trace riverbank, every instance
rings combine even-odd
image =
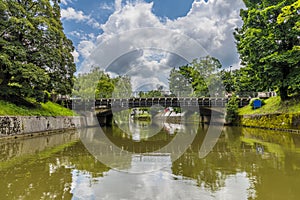
[[[33,100],[27,99],[25,106],[24,104],[18,105],[8,101],[0,100],[0,116],[72,116],[76,114],[71,110],[64,107],[56,103],[49,101],[45,103],[38,103]]]
[[[31,136],[40,134],[45,135],[53,133],[51,132],[63,131],[77,128],[83,123],[85,123],[84,118],[75,115],[73,111],[62,106],[56,103],[50,101],[45,103],[39,103],[34,100],[30,99],[20,100],[23,103],[17,104],[2,100],[0,100],[0,138],[11,138]]]
[[[13,138],[27,136],[31,136],[39,134],[50,134],[50,133],[64,130],[68,130],[78,128],[85,122],[83,117],[75,116],[72,117],[68,116],[58,116],[54,117],[40,116],[0,116],[0,138]]]
[[[254,109],[249,105],[239,109],[239,115],[238,124],[242,126],[268,129],[284,131],[289,131],[294,132],[292,131],[300,132],[300,101],[296,99],[284,102],[281,102],[279,97],[272,97],[263,101],[265,105],[260,108]]]

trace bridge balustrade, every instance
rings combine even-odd
[[[150,107],[156,105],[160,105],[163,107],[221,107],[225,107],[229,99],[230,98],[219,98],[213,97],[209,98],[181,97],[161,97],[157,98],[129,98],[121,99],[115,98],[116,99],[111,98],[107,99],[107,98],[96,99],[95,101],[89,100],[91,101],[77,100],[73,102],[73,109],[82,109],[83,107],[88,108],[94,107],[97,108],[122,108],[127,109],[125,108],[144,107]],[[240,98],[239,107],[242,107],[249,104],[250,98]],[[72,101],[67,103],[72,105]]]

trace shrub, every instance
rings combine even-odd
[[[227,123],[232,124],[237,122],[238,118],[238,105],[239,101],[236,95],[234,93],[229,100],[226,106],[226,116],[225,118]]]

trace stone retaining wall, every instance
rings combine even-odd
[[[257,115],[248,115],[240,116],[240,124],[244,126],[255,127],[267,128],[274,129],[300,129],[300,113],[295,113],[297,114],[277,114]]]
[[[78,128],[82,126],[83,124],[87,124],[85,118],[77,116],[65,117],[48,117],[26,116],[0,116],[0,137],[3,136],[9,136],[25,134],[38,132],[51,131],[67,129]]]

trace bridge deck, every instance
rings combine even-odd
[[[125,108],[146,107],[150,107],[154,105],[159,105],[163,107],[220,107],[225,107],[228,102],[229,98],[218,98],[214,97],[209,98],[181,97],[158,97],[156,98],[128,98],[120,99],[112,98],[106,99],[108,98],[97,99],[93,101],[73,100],[71,104],[73,104],[72,108],[79,106],[83,104],[98,108],[102,107],[103,108]],[[239,98],[239,108],[249,104],[250,98]]]

